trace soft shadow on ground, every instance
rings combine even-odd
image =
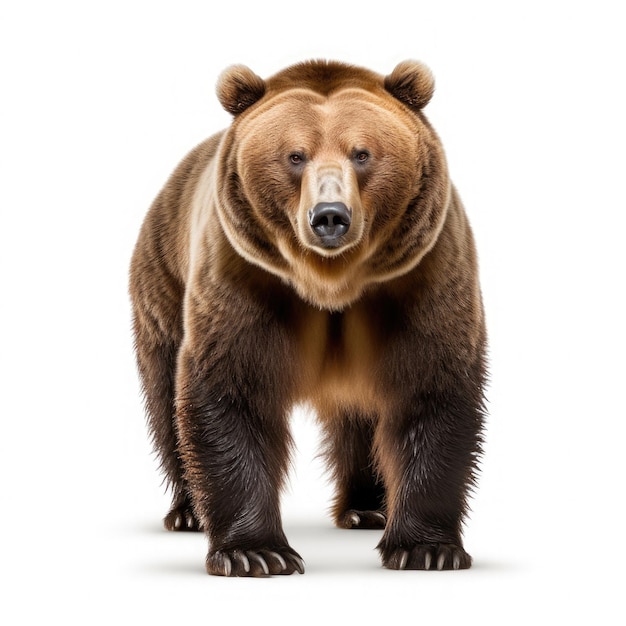
[[[382,530],[348,530],[336,528],[329,519],[291,520],[286,522],[284,528],[290,544],[304,559],[307,574],[365,574],[369,572],[383,571],[376,546],[382,536]],[[130,540],[136,551],[136,559],[132,559],[131,568],[139,574],[164,575],[206,576],[204,565],[208,543],[203,533],[193,532],[177,533],[165,530],[161,520],[129,526],[124,533],[126,540]],[[517,564],[475,556],[470,572],[485,574],[513,572],[519,569]]]

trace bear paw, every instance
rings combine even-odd
[[[229,576],[262,577],[272,575],[288,575],[297,572],[304,575],[304,563],[301,557],[288,547],[275,549],[261,548],[254,550],[241,550],[237,549],[227,550],[219,550],[209,553],[206,563],[207,572],[212,575]]]
[[[349,509],[337,518],[337,524],[340,528],[353,529],[384,529],[387,521],[386,514],[380,510],[369,510],[363,511],[359,510]]]
[[[471,556],[460,546],[453,544],[418,544],[410,548],[399,547],[390,549],[381,549],[383,564],[386,568],[400,570],[406,569],[417,570],[451,570],[466,569],[470,567],[472,562]]]
[[[183,504],[173,506],[164,519],[164,525],[167,530],[172,531],[203,531],[201,524],[194,514],[190,505],[185,503]]]

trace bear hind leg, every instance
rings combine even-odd
[[[341,528],[352,529],[382,529],[386,527],[387,518],[384,487],[373,464],[372,448],[373,428],[371,419],[356,415],[346,415],[341,419],[328,420],[325,424],[325,452],[336,483],[336,493],[332,512],[336,525]]]
[[[144,346],[137,348],[139,365],[145,391],[149,427],[154,447],[159,457],[166,483],[172,492],[172,505],[163,522],[166,529],[172,531],[199,531],[203,528],[194,512],[186,481],[183,476],[183,469],[178,449],[178,439],[174,417],[174,383],[177,346],[173,343],[164,343],[150,350]]]
[[[193,510],[188,488],[183,475],[183,469],[178,449],[178,437],[175,422],[175,370],[180,341],[175,337],[168,337],[155,321],[142,308],[136,307],[134,322],[136,357],[144,394],[149,429],[154,449],[158,455],[166,483],[172,492],[172,505],[163,522],[166,529],[172,531],[199,531],[203,528]]]

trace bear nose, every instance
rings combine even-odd
[[[320,202],[308,212],[309,223],[312,229],[324,242],[331,243],[343,235],[349,230],[351,222],[352,212],[344,203],[338,202]]]

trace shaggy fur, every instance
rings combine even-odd
[[[461,544],[461,526],[481,447],[486,338],[473,239],[461,202],[450,182],[441,143],[421,111],[433,95],[433,76],[420,62],[402,62],[386,77],[342,63],[314,61],[293,66],[264,81],[243,65],[225,70],[216,89],[222,106],[235,116],[230,127],[194,149],[177,168],[147,214],[132,260],[130,290],[133,304],[136,353],[154,442],[173,493],[173,505],[164,522],[169,530],[205,530],[210,543],[206,569],[212,574],[251,576],[304,572],[302,559],[289,545],[281,526],[280,493],[288,467],[290,444],[288,414],[296,402],[313,404],[324,430],[326,456],[336,483],[334,521],[343,528],[385,528],[379,547],[384,566],[396,569],[454,569],[470,567],[471,559]],[[341,207],[316,229],[313,216],[315,208]]]

